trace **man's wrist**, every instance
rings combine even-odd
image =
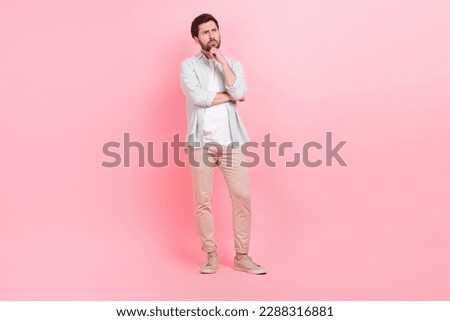
[[[224,91],[220,93],[224,95],[225,95],[227,100],[228,101],[232,100],[232,98],[230,94],[228,92]]]

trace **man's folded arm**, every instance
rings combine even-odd
[[[218,92],[214,98],[211,104],[211,106],[213,106],[227,102],[231,101],[233,100],[229,93],[225,92]]]
[[[232,89],[230,94],[230,91],[224,92],[218,92],[207,90],[202,88],[196,75],[191,66],[187,62],[182,62],[180,69],[180,79],[181,87],[184,93],[196,106],[205,108],[231,101],[235,101],[239,100],[243,98],[243,94],[238,97],[236,100],[231,93],[235,94],[241,92],[245,93],[246,89],[247,89],[244,82],[245,89],[242,85],[236,86],[237,79],[232,87],[227,87]]]
[[[244,99],[246,93],[248,88],[245,82],[245,78],[244,71],[242,65],[238,62],[234,62],[232,67],[233,71],[236,76],[236,78],[232,86],[226,86],[226,89],[231,98],[236,101]]]

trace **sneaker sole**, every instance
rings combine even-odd
[[[244,268],[234,267],[234,270],[248,273],[256,275],[263,275],[267,274],[267,271],[259,270],[249,270]]]
[[[215,271],[200,271],[201,274],[214,274],[217,272]]]

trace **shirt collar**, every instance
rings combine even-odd
[[[196,56],[196,57],[198,60],[202,60],[205,64],[209,64],[209,59],[204,53],[200,51]]]

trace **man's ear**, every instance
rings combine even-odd
[[[197,44],[199,44],[199,40],[198,37],[195,36],[194,39]]]

